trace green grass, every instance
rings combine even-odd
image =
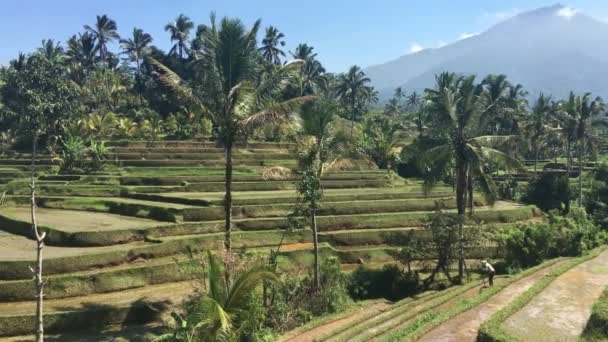
[[[84,271],[45,277],[47,282],[45,286],[45,299],[53,299],[82,296],[98,293],[112,292],[158,284],[188,280],[192,275],[184,272],[182,268],[190,263],[182,258],[166,257],[106,268],[100,270]],[[30,279],[22,280],[0,281],[0,297],[3,302],[18,301],[30,301],[35,299],[35,289]]]
[[[153,177],[176,176],[215,176],[224,175],[225,171],[223,167],[216,167],[212,168],[206,167],[124,167],[122,169],[125,174],[129,176],[140,177]],[[236,167],[232,170],[234,175],[248,175],[257,174],[257,169],[245,167]]]
[[[129,244],[104,247],[83,249],[82,254],[44,258],[43,265],[45,275],[69,273],[123,264],[138,259],[150,259],[202,251],[209,249],[219,248],[223,244],[224,232],[197,235],[189,235],[152,239],[156,242],[137,242]],[[256,232],[235,232],[233,234],[233,247],[238,248],[252,248],[266,246],[276,246],[284,235],[281,231]],[[32,265],[33,255],[32,259],[20,260],[8,260],[0,261],[0,280],[31,279],[31,273],[28,267]],[[306,242],[311,238],[308,230],[296,230],[286,236],[284,243]],[[307,255],[311,252],[306,250]]]
[[[538,281],[530,288],[516,298],[505,307],[496,313],[488,320],[481,325],[478,335],[477,341],[483,342],[500,341],[504,342],[511,341],[518,341],[513,337],[504,329],[502,329],[502,325],[510,316],[514,314],[526,305],[537,295],[541,292],[554,280],[563,273],[584,262],[592,259],[598,256],[605,248],[601,247],[592,251],[586,255],[568,260],[552,269],[547,275]]]
[[[604,341],[608,340],[608,288],[606,288],[598,299],[594,304],[592,308],[591,315],[580,338],[581,341]]]
[[[386,200],[378,200],[343,202],[324,202],[318,211],[318,215],[326,216],[329,215],[346,215],[399,212],[420,211],[432,211],[439,207],[450,209],[455,208],[456,204],[454,198],[434,198],[432,199],[408,199]],[[267,204],[261,205],[233,206],[233,217],[237,219],[242,218],[284,217],[294,209],[294,204]],[[196,221],[219,220],[224,217],[224,207],[219,207],[196,208],[183,209],[184,221]]]

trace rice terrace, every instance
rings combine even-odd
[[[5,35],[0,61],[0,341],[420,341],[607,341],[608,335],[608,117],[606,73],[608,25],[585,12],[605,10],[582,0],[575,7],[538,1],[491,4],[470,0],[454,11],[439,5],[337,2],[293,5],[300,14],[262,2],[228,1],[211,5],[189,0],[140,8],[110,2],[89,7],[39,1],[30,14],[14,3],[15,18],[3,18],[5,33],[18,20],[55,17],[84,18],[77,26],[41,24],[20,39]],[[412,43],[409,52],[395,59],[394,51],[377,46],[390,44],[396,29],[414,34],[424,23],[424,10],[447,18],[427,33],[427,44]],[[453,41],[432,46],[428,41],[453,32],[456,18],[466,33]],[[379,36],[363,45],[359,17],[367,17]],[[290,35],[308,38],[310,43],[290,42]],[[311,21],[304,31],[301,17]],[[402,19],[388,24],[398,12]],[[473,12],[485,20],[471,20]]]

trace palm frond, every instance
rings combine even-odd
[[[434,186],[444,178],[448,166],[452,161],[452,151],[450,145],[447,144],[434,147],[426,151],[420,160],[419,168],[423,170],[423,191],[427,196]]]
[[[505,147],[509,144],[514,142],[519,136],[511,135],[490,135],[486,136],[481,136],[470,139],[471,142],[480,146],[482,146],[496,149]]]
[[[269,123],[273,123],[287,118],[294,113],[295,110],[301,105],[316,98],[313,96],[302,96],[278,103],[267,108],[244,119],[239,122],[239,125],[243,130],[248,131]]]
[[[466,146],[476,155],[483,161],[487,162],[491,162],[495,163],[504,168],[508,170],[515,170],[519,172],[525,173],[528,171],[525,167],[518,159],[498,150],[492,148],[481,146],[476,146],[470,144]]]
[[[208,264],[209,292],[209,296],[218,302],[223,303],[226,297],[226,285],[224,277],[224,271],[217,257],[213,255],[211,251],[208,251]]]
[[[276,282],[279,280],[275,273],[268,270],[268,268],[264,266],[257,266],[249,269],[240,274],[235,281],[228,294],[224,308],[229,311],[233,309],[239,309],[243,307],[254,289],[264,281],[271,282]]]

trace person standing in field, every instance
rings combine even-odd
[[[482,260],[482,270],[487,273],[488,276],[489,286],[493,286],[493,279],[495,274],[495,270],[493,266],[486,260]]]

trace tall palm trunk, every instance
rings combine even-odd
[[[537,170],[537,165],[539,157],[539,152],[538,141],[536,141],[536,143],[534,145],[535,150],[534,161],[534,173],[536,176]]]
[[[141,91],[141,67],[139,58],[136,58],[136,66],[137,70],[136,77],[136,81],[138,88],[138,95],[140,103],[140,106],[143,106],[143,99]]]
[[[36,196],[35,189],[36,183],[35,176],[37,152],[37,132],[34,132],[34,136],[32,142],[31,180],[31,216],[33,233],[36,239],[37,249],[37,253],[36,266],[34,270],[34,280],[36,292],[36,342],[42,342],[44,338],[43,311],[44,282],[42,278],[42,255],[44,244],[45,233],[40,233],[38,229],[36,217]]]
[[[319,260],[318,237],[318,232],[316,216],[316,209],[313,208],[311,211],[311,226],[313,233],[313,237],[314,259],[314,279],[315,289],[320,289],[320,271]]]
[[[230,252],[231,248],[232,210],[232,182],[233,166],[232,155],[233,143],[231,139],[226,142],[225,151],[225,196],[224,200],[225,222],[225,249]]]
[[[572,156],[571,155],[571,143],[570,139],[567,139],[567,147],[566,145],[567,151],[567,158],[566,163],[567,161],[567,171],[568,179],[569,179],[571,171]]]
[[[356,104],[356,100],[353,96],[351,107],[352,112],[351,121],[351,125],[350,138],[352,141],[353,136],[355,119],[356,117],[355,108]]]
[[[468,199],[467,197],[469,209],[469,214],[472,216],[474,213],[474,198],[473,179],[472,174],[469,170],[468,175],[467,183],[468,195]]]
[[[464,218],[466,211],[466,204],[467,182],[467,171],[465,166],[462,161],[457,161],[456,190],[456,194],[457,210],[458,214],[461,218],[458,229],[459,249],[458,272],[459,278],[461,282],[463,280],[464,272],[464,256],[463,233],[463,226]]]
[[[579,143],[578,149],[579,149],[578,153],[579,175],[579,180],[578,184],[579,188],[579,194],[578,203],[579,207],[582,207],[583,184],[582,175],[583,177],[583,165],[584,137],[582,137]]]

